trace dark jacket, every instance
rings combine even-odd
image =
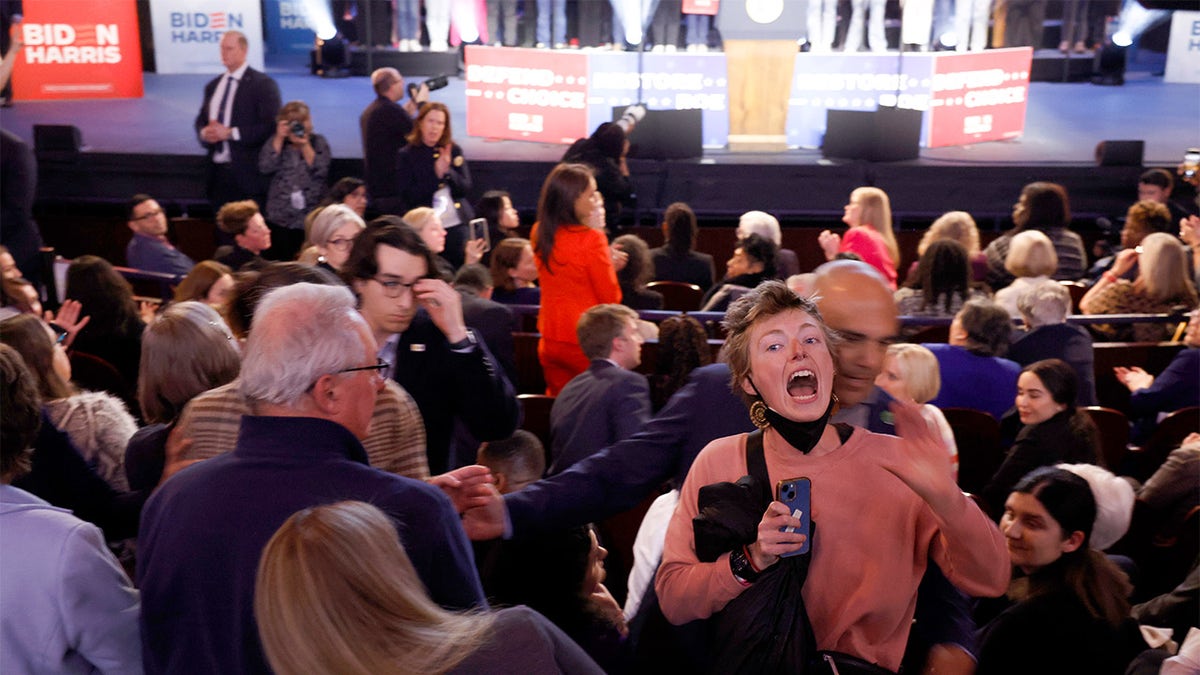
[[[422,309],[417,314],[409,328],[399,336],[393,373],[394,379],[412,396],[419,408],[425,424],[430,471],[435,475],[448,470],[451,438],[455,420],[459,418],[476,439],[483,441],[506,438],[516,429],[519,419],[519,408],[513,388],[482,339],[469,352],[461,353],[452,351],[444,335]]]
[[[1095,430],[1085,423],[1089,421],[1084,416],[1077,420],[1072,418],[1085,415],[1069,408],[1038,424],[1027,425],[1020,431],[997,472],[982,492],[982,497],[994,518],[1003,510],[1003,505],[1017,482],[1035,468],[1063,463],[1096,463],[1097,457]]]
[[[251,195],[265,193],[268,180],[258,170],[258,156],[262,145],[276,132],[276,117],[281,107],[281,96],[277,83],[267,75],[248,66],[237,86],[232,105],[229,126],[238,129],[239,140],[230,139],[231,169],[238,185]],[[206,83],[203,103],[193,124],[199,141],[199,131],[208,124],[210,101],[224,74]],[[200,140],[210,159],[221,147],[221,143],[208,144]]]
[[[1042,326],[1027,333],[1013,331],[1013,343],[1004,356],[1024,367],[1043,359],[1058,358],[1069,364],[1076,373],[1078,380],[1077,406],[1090,406],[1097,405],[1095,381],[1093,340],[1087,330],[1080,326],[1065,323]]]
[[[137,585],[141,590],[144,667],[148,673],[173,672],[243,673],[268,671],[253,614],[254,579],[262,549],[281,524],[295,512],[313,506],[347,500],[367,501],[391,516],[413,565],[435,602],[451,608],[486,607],[469,544],[453,506],[441,490],[422,482],[370,468],[363,445],[342,425],[316,418],[247,416],[243,417],[235,450],[187,468],[162,486],[146,505],[138,543]]]
[[[688,251],[682,256],[677,255],[665,246],[651,250],[651,257],[655,266],[655,281],[674,281],[698,285],[705,293],[713,284],[714,276],[714,265],[712,256],[694,251]]]
[[[413,128],[413,120],[403,106],[383,96],[378,96],[366,108],[360,116],[360,129],[363,145],[364,177],[371,200],[396,196],[399,192],[399,182],[396,175],[396,155],[407,142],[407,137]]]

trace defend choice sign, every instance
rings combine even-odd
[[[587,135],[588,56],[583,53],[548,52],[544,50],[468,46],[466,51],[467,109],[468,135],[558,143],[568,143]]]
[[[26,0],[24,4],[25,15],[20,30],[24,44],[13,75],[13,98],[20,100],[39,100],[81,98],[118,98],[141,97],[143,93],[142,70],[136,8],[133,0]]]
[[[215,2],[204,0],[151,0],[150,4],[157,73],[210,73],[215,75],[223,70],[220,59],[219,43],[223,34],[230,30],[242,31],[249,39],[248,63],[255,69],[263,70],[262,19],[260,3],[256,0],[222,0]]]

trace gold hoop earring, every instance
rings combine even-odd
[[[764,429],[770,425],[766,417],[767,408],[764,402],[760,399],[753,402],[750,407],[749,414],[752,424],[759,429]]]
[[[831,416],[836,415],[840,410],[840,400],[835,392],[830,395],[832,399]]]

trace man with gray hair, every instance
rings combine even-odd
[[[1043,359],[1058,358],[1068,363],[1077,374],[1079,384],[1076,402],[1077,407],[1097,405],[1094,371],[1094,350],[1092,336],[1081,326],[1066,323],[1066,317],[1070,315],[1072,302],[1068,290],[1057,281],[1047,279],[1036,283],[1017,297],[1017,307],[1024,321],[1024,330],[1015,330],[1006,356],[1023,367]]]
[[[290,515],[304,508],[346,500],[365,500],[384,510],[396,523],[408,555],[435,602],[448,607],[486,606],[469,545],[450,500],[434,486],[371,468],[360,440],[368,434],[375,398],[384,383],[373,334],[355,308],[354,296],[346,288],[303,283],[274,290],[259,305],[244,353],[240,386],[253,414],[244,416],[234,451],[196,465],[169,480],[147,503],[141,520],[136,577],[143,601],[141,620],[145,669],[149,672],[268,672],[253,614],[255,574],[261,551],[272,534]],[[474,486],[487,490],[485,473]]]

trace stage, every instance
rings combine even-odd
[[[687,201],[703,217],[723,219],[746,210],[763,209],[779,215],[789,225],[839,216],[849,190],[869,183],[889,192],[900,227],[918,227],[948,209],[969,210],[985,228],[1001,227],[1022,184],[1035,180],[1056,180],[1070,188],[1073,210],[1083,218],[1120,213],[1134,200],[1139,166],[1096,167],[1092,151],[1100,140],[1145,140],[1144,166],[1176,166],[1187,147],[1200,146],[1200,86],[1162,82],[1160,53],[1131,53],[1125,86],[1107,87],[1083,83],[1030,83],[1024,135],[1014,139],[951,147],[922,148],[916,160],[888,164],[825,159],[817,147],[800,147],[777,153],[735,153],[707,146],[700,160],[630,161],[639,197],[638,216],[647,222],[673,201]],[[85,150],[75,162],[40,163],[39,210],[119,203],[135,192],[151,192],[172,210],[207,216],[203,190],[203,155],[192,130],[204,83],[217,73],[208,76],[145,74],[142,99],[41,102],[21,102],[0,111],[0,126],[31,142],[33,124],[71,124],[81,129]],[[451,77],[450,85],[432,96],[450,107],[455,136],[470,163],[477,192],[490,188],[508,188],[526,220],[532,217],[541,180],[565,149],[565,145],[466,137],[465,82]],[[268,70],[280,85],[284,100],[302,99],[312,108],[315,131],[327,137],[335,156],[333,176],[360,175],[362,154],[358,118],[374,95],[366,77],[323,79],[300,71]]]

